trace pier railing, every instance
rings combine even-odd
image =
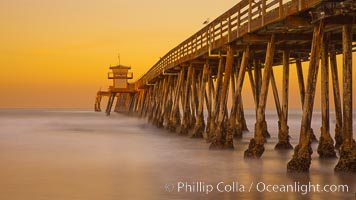
[[[205,54],[211,55],[212,51],[220,48],[226,44],[232,42],[246,34],[254,31],[262,27],[305,9],[309,8],[323,1],[324,0],[243,0],[208,24],[203,28],[184,41],[164,55],[160,60],[135,82],[135,88],[143,88],[148,84],[152,84],[155,80],[158,77],[166,71],[171,69],[180,64],[196,58]]]

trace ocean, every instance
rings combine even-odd
[[[226,200],[235,199],[328,199],[355,199],[356,185],[356,173],[333,173],[338,159],[320,160],[317,153],[317,144],[313,144],[312,162],[309,173],[287,174],[286,169],[287,163],[293,155],[293,151],[275,152],[274,147],[277,142],[277,116],[275,110],[268,110],[266,115],[269,131],[272,136],[265,145],[265,151],[261,159],[253,160],[242,158],[252,136],[255,119],[254,110],[246,109],[245,114],[250,132],[245,133],[243,140],[235,140],[235,151],[208,151],[209,143],[201,139],[192,139],[157,128],[148,123],[147,119],[114,113],[109,118],[103,113],[96,113],[90,110],[68,109],[0,109],[0,200],[107,200],[212,199]],[[289,123],[292,146],[298,143],[301,118],[301,110],[292,108],[289,112]],[[312,124],[316,137],[319,137],[321,116],[320,110],[315,110]],[[331,133],[334,134],[334,113],[331,113]],[[354,116],[354,136],[356,120]]]

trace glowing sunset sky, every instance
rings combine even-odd
[[[203,27],[202,22],[208,18],[212,20],[236,4],[237,0],[174,0],[170,1],[164,0],[135,1],[131,0],[0,0],[0,72],[0,107],[4,108],[21,107],[71,107],[93,108],[95,93],[101,87],[105,89],[110,83],[106,78],[109,65],[117,64],[117,53],[121,53],[121,64],[131,65],[136,78],[149,69],[163,55],[191,35]],[[299,91],[296,84],[295,67],[291,65],[291,88],[291,107],[300,107]],[[251,98],[250,87],[246,78],[244,90],[247,94],[246,98]],[[280,68],[275,73],[280,84]],[[270,97],[269,104],[275,105]],[[316,106],[320,102],[317,95]],[[253,106],[248,103],[246,107]]]

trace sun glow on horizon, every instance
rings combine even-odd
[[[170,50],[203,27],[203,21],[207,18],[214,19],[237,3],[236,1],[228,1],[218,2],[214,0],[205,1],[201,0],[191,1],[187,0],[175,1],[154,0],[150,1],[115,0],[75,0],[13,0],[11,1],[0,1],[0,25],[3,29],[0,33],[0,87],[1,93],[0,108],[27,107],[46,108],[50,107],[93,108],[95,93],[100,87],[106,89],[112,82],[106,78],[109,66],[118,64],[117,54],[120,53],[121,64],[132,66],[135,80],[143,74],[165,54]],[[247,108],[254,105],[247,100],[251,98],[248,77],[246,77],[243,91],[247,93],[245,102]],[[290,94],[291,106],[299,107],[299,92]],[[294,65],[291,65],[291,91],[298,89],[293,72]],[[281,70],[276,68],[275,73],[277,79],[280,83]],[[273,99],[269,97],[268,106],[274,107]],[[339,61],[339,73],[341,73],[342,65]],[[316,106],[320,103],[316,95]],[[307,70],[304,65],[305,79]],[[329,103],[332,107],[332,97]]]

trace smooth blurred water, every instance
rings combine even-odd
[[[356,185],[356,174],[346,174],[334,173],[333,169],[338,159],[326,160],[320,160],[316,151],[317,145],[313,144],[314,153],[310,173],[296,174],[286,174],[286,165],[293,155],[293,151],[279,152],[272,150],[277,141],[277,118],[274,110],[267,110],[268,129],[272,136],[265,145],[265,151],[261,160],[247,160],[243,158],[243,152],[247,148],[249,139],[253,136],[254,116],[254,110],[246,110],[246,119],[251,132],[244,135],[244,139],[240,141],[235,140],[235,151],[208,151],[209,144],[201,139],[192,139],[174,134],[162,129],[158,129],[147,123],[146,119],[131,117],[114,113],[109,117],[105,117],[104,113],[96,113],[84,110],[24,110],[18,109],[8,110],[2,109],[0,113],[0,200],[39,200],[43,199],[104,200],[141,199],[145,200],[170,199],[322,199],[330,198],[337,199],[355,199]],[[350,191],[333,193],[321,192],[313,192],[303,195],[299,192],[280,193],[270,192],[258,192],[254,186],[259,182],[282,185],[297,183],[304,184],[308,183],[324,185],[348,185]],[[177,191],[177,182],[186,182],[191,185],[197,182],[215,185],[223,180],[227,184],[235,182],[246,187],[244,192],[219,192],[215,190],[208,194],[196,192]],[[289,122],[292,145],[297,145],[301,118],[299,110],[290,110]],[[320,131],[320,112],[316,110],[313,120],[313,126],[316,136]],[[334,130],[332,118],[331,129],[332,135]],[[167,187],[172,187],[173,191],[166,191]],[[252,183],[252,191],[248,191]]]

